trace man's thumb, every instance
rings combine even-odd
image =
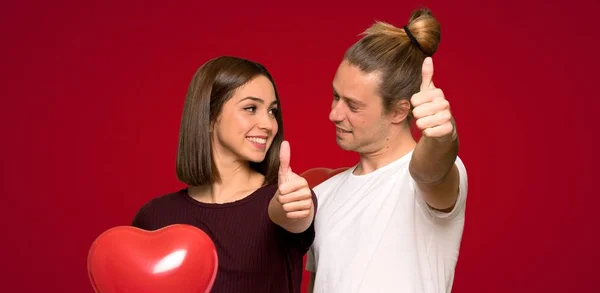
[[[421,91],[423,91],[432,87],[432,82],[434,70],[432,58],[431,57],[427,57],[424,61],[422,67],[422,82],[420,87]]]

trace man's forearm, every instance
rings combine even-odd
[[[444,138],[432,138],[423,136],[418,143],[413,153],[409,169],[414,180],[418,183],[425,186],[434,186],[443,183],[453,167],[458,154],[459,144],[458,136],[454,130],[451,136]]]

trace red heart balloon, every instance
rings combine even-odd
[[[348,167],[343,167],[335,169],[326,168],[322,167],[313,168],[308,170],[300,175],[307,180],[308,184],[312,188],[335,175],[348,169]]]
[[[202,293],[210,292],[217,273],[218,261],[215,245],[207,234],[198,228],[189,225],[175,224],[153,231],[148,231],[129,226],[121,226],[110,229],[101,234],[93,243],[89,251],[88,260],[88,273],[93,287],[97,293]]]

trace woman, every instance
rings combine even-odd
[[[189,87],[182,116],[176,171],[179,179],[189,186],[177,192],[156,198],[145,204],[136,215],[132,225],[147,230],[154,230],[173,224],[188,224],[200,228],[210,236],[216,246],[219,260],[219,266],[212,292],[278,292],[300,292],[303,257],[314,240],[313,220],[317,207],[316,195],[309,189],[306,180],[291,172],[289,165],[289,144],[283,141],[283,126],[277,90],[270,74],[262,65],[248,60],[226,56],[211,60],[198,69]]]

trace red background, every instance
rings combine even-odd
[[[92,292],[86,272],[86,255],[93,240],[107,228],[129,224],[137,209],[149,199],[183,187],[175,178],[175,160],[180,116],[187,86],[197,67],[214,56],[229,54],[254,59],[266,65],[275,78],[281,93],[286,135],[292,146],[292,166],[298,173],[313,167],[348,166],[356,162],[356,155],[341,151],[335,143],[333,126],[327,119],[331,98],[330,84],[343,53],[376,18],[404,26],[412,10],[423,5],[430,7],[443,25],[442,41],[435,59],[435,85],[442,88],[450,102],[460,130],[462,146],[460,154],[468,168],[470,183],[466,226],[453,292],[599,292],[600,286],[594,279],[600,252],[597,248],[597,209],[600,205],[596,188],[598,158],[593,150],[596,145],[598,96],[597,91],[598,1],[491,1],[471,1],[363,1],[352,4],[345,1],[322,1],[290,2],[230,1],[174,3],[143,1],[100,2],[82,1],[3,1],[0,7],[1,57],[1,167],[2,267],[2,292]]]

